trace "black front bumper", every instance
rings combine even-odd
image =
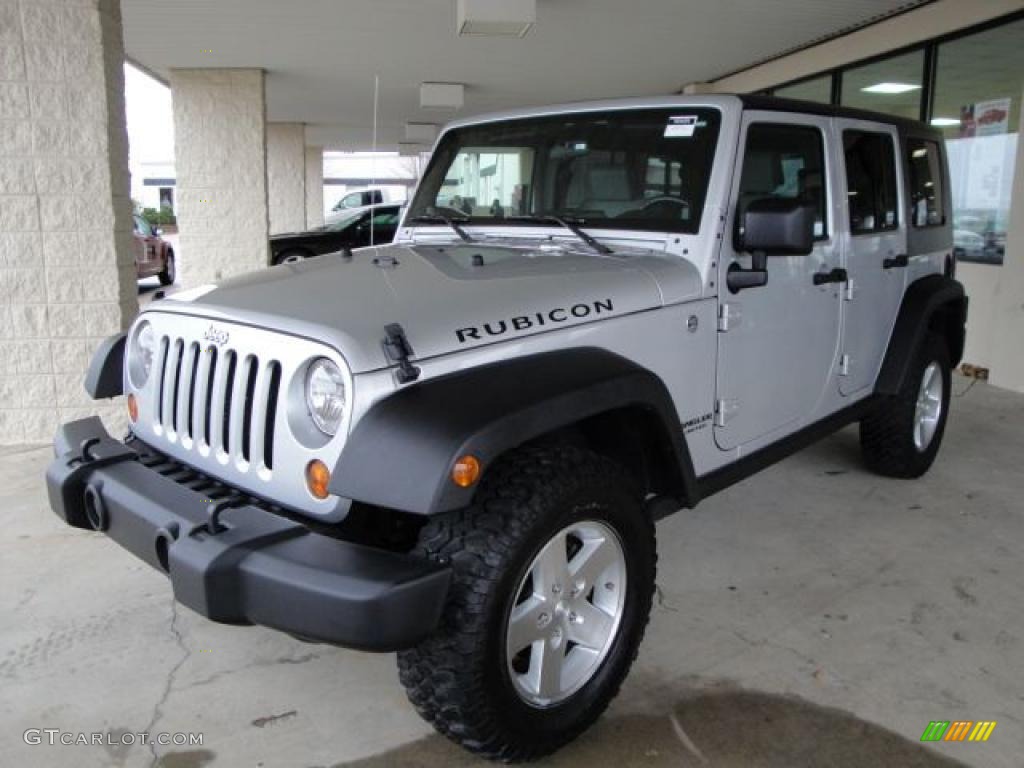
[[[48,493],[53,511],[71,526],[100,530],[148,564],[168,574],[176,600],[214,621],[232,624],[260,624],[313,640],[371,651],[391,651],[410,647],[425,637],[438,623],[450,580],[450,569],[406,555],[375,549],[313,532],[304,525],[252,504],[222,508],[218,503],[144,465],[134,447],[111,438],[97,417],[62,425],[55,439],[56,457],[47,470]]]

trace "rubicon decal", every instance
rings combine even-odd
[[[508,333],[526,331],[613,312],[613,301],[608,299],[577,303],[568,307],[559,307],[543,312],[537,312],[485,323],[481,326],[472,326],[457,329],[455,333],[460,344],[475,340],[479,341],[491,337],[500,337]]]

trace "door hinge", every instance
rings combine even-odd
[[[854,291],[855,281],[851,278],[847,280],[845,285],[844,296],[845,301],[852,301],[854,298]]]
[[[840,358],[838,370],[838,376],[848,376],[850,372],[851,362],[851,357],[847,354],[843,354]]]
[[[714,422],[717,427],[724,427],[727,423],[739,411],[739,401],[735,399],[718,399],[715,404],[715,411]]]
[[[718,331],[723,332],[732,330],[741,324],[742,316],[742,311],[739,304],[723,303],[719,306],[718,323]]]

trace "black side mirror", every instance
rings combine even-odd
[[[742,221],[742,232],[738,237],[737,249],[751,253],[753,261],[749,270],[734,262],[727,271],[727,287],[734,293],[747,288],[767,285],[767,256],[806,255],[813,251],[815,206],[799,199],[777,198],[761,198],[751,202],[744,213]]]

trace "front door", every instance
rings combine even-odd
[[[845,263],[850,282],[845,296],[842,345],[843,369],[838,381],[840,393],[849,396],[869,389],[875,382],[902,297],[907,265],[907,222],[901,213],[909,208],[898,199],[904,186],[901,178],[902,170],[897,151],[899,144],[896,128],[882,124],[848,120],[837,120],[837,134],[842,142],[848,225],[844,243]]]
[[[815,274],[839,269],[841,253],[835,231],[836,191],[830,181],[835,162],[831,141],[831,120],[827,117],[753,111],[745,113],[740,137],[740,157],[735,170],[730,208],[719,267],[720,324],[715,439],[720,448],[732,449],[792,432],[821,408],[827,393],[836,391],[830,384],[837,358],[842,282],[815,283]],[[744,212],[752,201],[765,197],[799,199],[810,203],[816,208],[814,249],[809,255],[768,257],[768,284],[732,294],[726,286],[726,274],[733,261],[750,268],[751,256],[736,249]]]

